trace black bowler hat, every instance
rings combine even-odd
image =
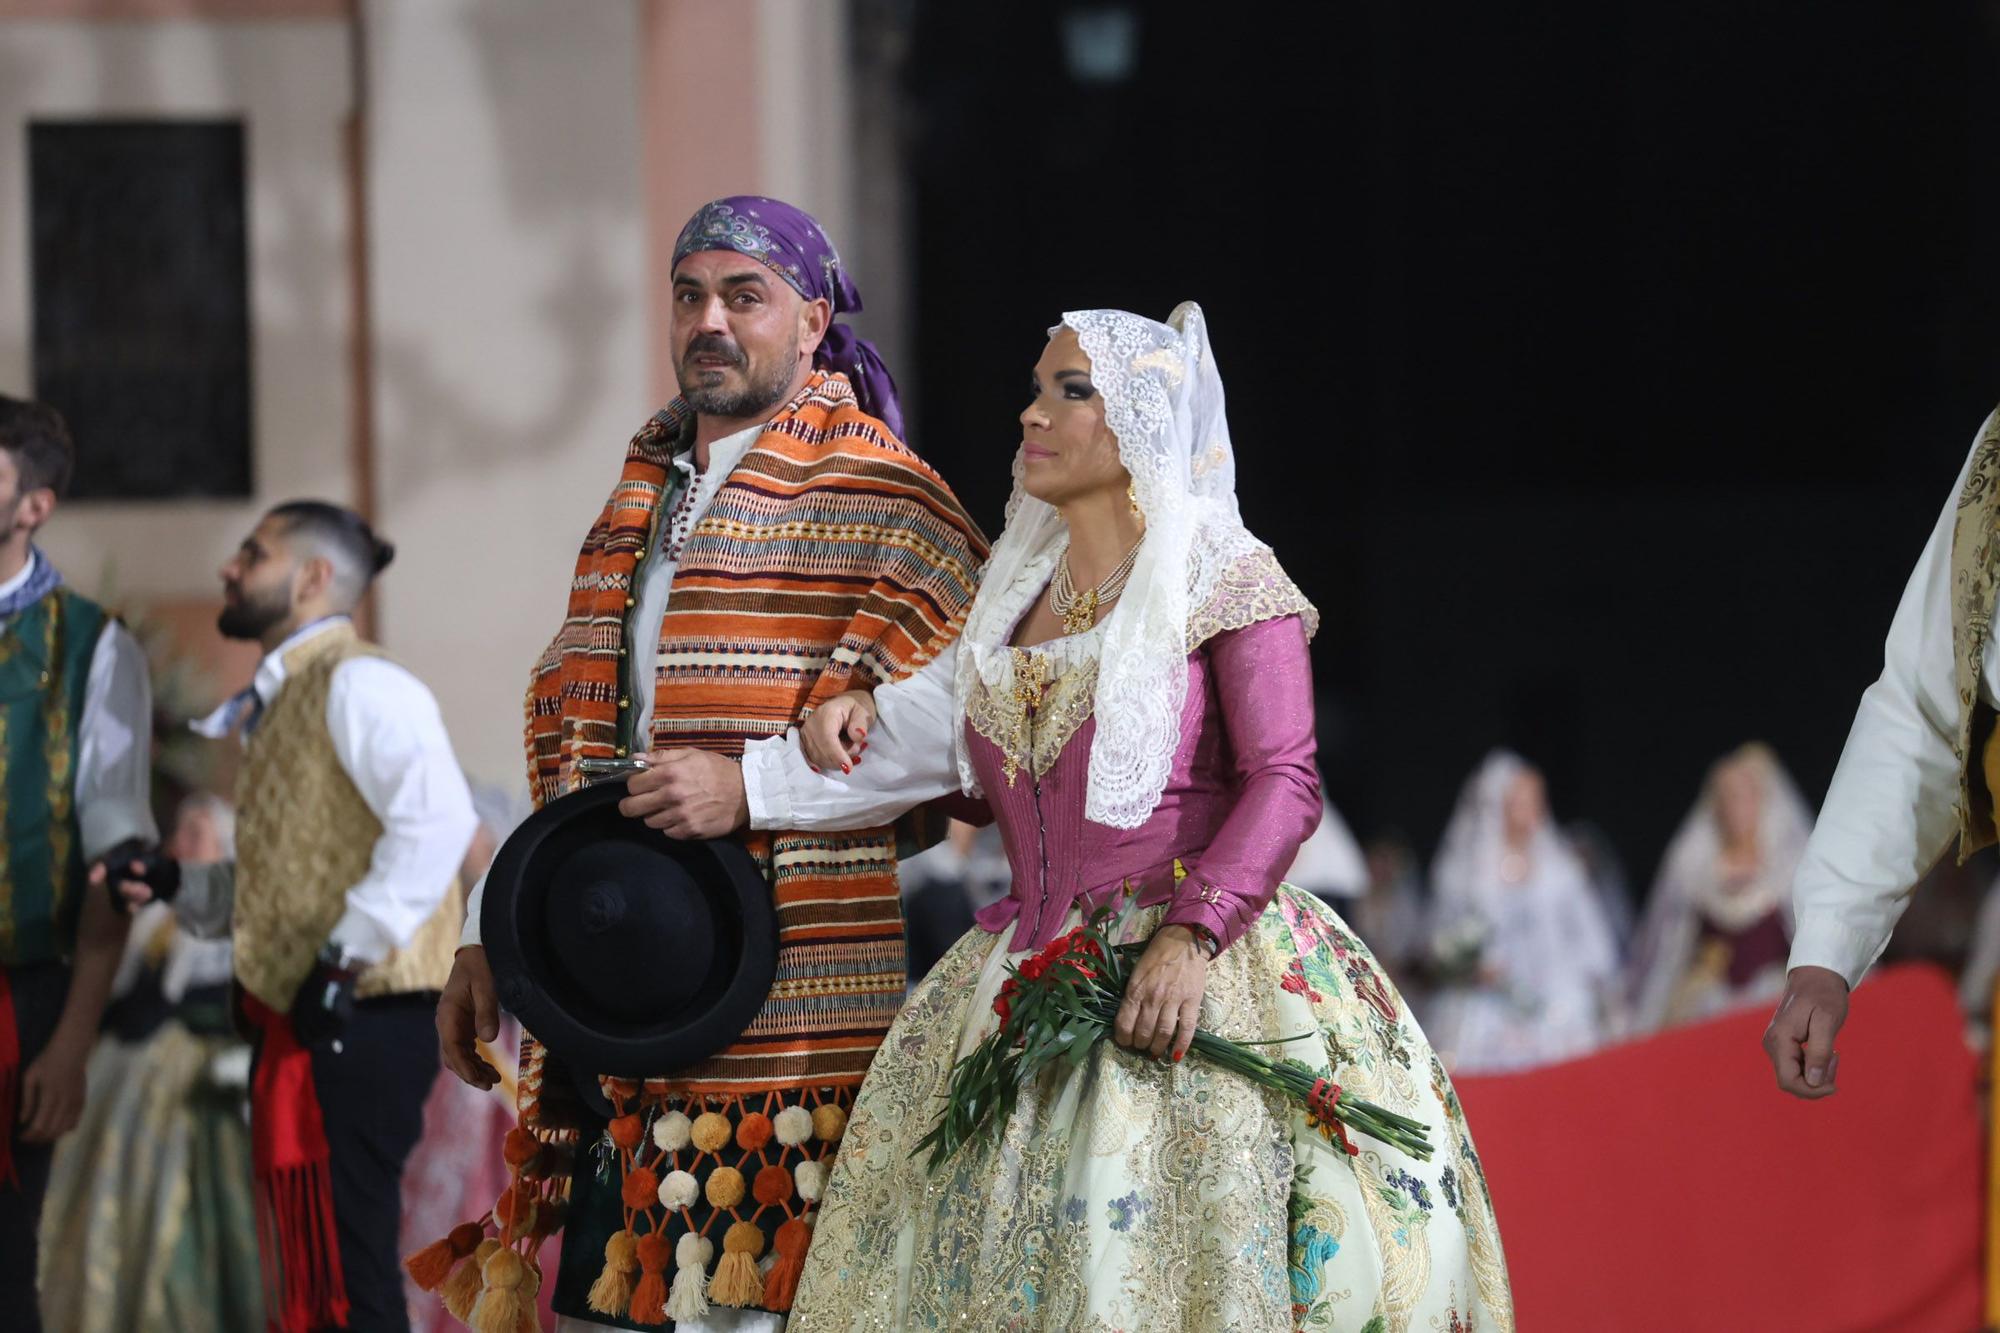
[[[750,854],[735,840],[677,841],[618,812],[626,784],[610,780],[572,792],[534,812],[506,841],[491,864],[483,900],[481,934],[501,1002],[553,1053],[580,1075],[655,1076],[691,1065],[733,1043],[762,1009],[776,971],[777,925],[771,890]]]

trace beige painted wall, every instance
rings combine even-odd
[[[646,371],[645,233],[639,134],[639,11],[634,3],[557,4],[527,0],[375,0],[364,7],[370,94],[369,185],[379,527],[401,552],[379,591],[382,641],[436,690],[461,758],[475,778],[522,785],[521,699],[529,668],[560,622],[577,547],[616,478],[626,441],[654,409]]]
[[[30,119],[97,116],[241,116],[247,120],[253,357],[252,361],[255,498],[241,502],[78,502],[64,505],[43,542],[74,583],[89,592],[113,591],[124,600],[176,600],[213,595],[216,567],[264,507],[297,494],[349,499],[350,401],[346,197],[339,133],[350,106],[348,28],[339,21],[256,23],[173,21],[141,24],[37,21],[0,22],[0,253],[0,391],[23,395],[32,389],[25,195],[25,125]]]
[[[626,441],[672,388],[671,367],[660,353],[666,256],[685,216],[704,199],[738,191],[777,194],[817,213],[854,262],[855,199],[844,0],[591,0],[363,0],[373,438],[377,526],[400,550],[377,592],[378,637],[437,692],[460,757],[476,780],[520,783],[520,700],[528,669],[560,621],[576,548],[615,479]],[[34,115],[243,113],[249,119],[257,494],[250,503],[77,503],[63,509],[45,544],[82,587],[99,588],[111,568],[128,600],[179,604],[213,595],[215,566],[266,504],[306,493],[352,502],[348,184],[340,137],[355,68],[347,24],[326,20],[108,22],[8,20],[0,9],[0,183],[24,180],[21,122]],[[29,389],[25,223],[18,191],[0,192],[0,391]],[[880,309],[857,323],[880,331]]]

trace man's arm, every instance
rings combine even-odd
[[[78,721],[78,762],[74,790],[83,856],[91,863],[122,843],[158,844],[159,834],[151,809],[152,703],[147,664],[141,647],[116,620],[106,623],[94,649],[86,681],[84,705]]]
[[[1970,454],[1902,596],[1886,640],[1882,675],[1865,693],[1793,886],[1796,920],[1787,991],[1764,1038],[1781,1088],[1805,1099],[1831,1095],[1837,1061],[1832,1043],[1846,1016],[1848,991],[1882,952],[1914,886],[1938,859],[1956,828],[1960,773],[1954,749],[1958,720],[1950,595],[1952,542],[1959,496],[1971,467]]]
[[[62,1014],[47,1046],[22,1076],[19,1117],[25,1141],[52,1142],[74,1128],[80,1118],[86,1094],[85,1073],[125,942],[129,921],[115,912],[107,893],[97,890],[83,893],[71,978]]]
[[[451,890],[478,823],[469,792],[432,694],[411,673],[381,658],[358,658],[338,667],[328,698],[328,722],[337,757],[382,827],[366,875],[347,891],[347,908],[329,936],[330,941],[360,960],[373,964],[409,944]]]
[[[158,831],[150,810],[151,693],[144,653],[120,624],[107,622],[93,650],[78,727],[79,758],[74,789],[82,850],[88,861],[125,842],[157,843]],[[123,949],[129,923],[102,889],[103,875],[97,871],[83,888],[73,969],[64,1007],[48,1046],[24,1072],[19,1109],[23,1135],[28,1141],[51,1142],[75,1126],[85,1097],[85,1070]]]

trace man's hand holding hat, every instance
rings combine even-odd
[[[701,750],[678,748],[650,753],[646,758],[647,769],[628,778],[626,798],[619,803],[620,812],[681,841],[723,837],[747,825],[749,814],[741,767],[733,759]]]

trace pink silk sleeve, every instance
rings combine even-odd
[[[1282,877],[1322,816],[1310,660],[1303,622],[1296,614],[1215,635],[1205,648],[1236,770],[1237,801],[1215,837],[1187,869],[1162,923],[1206,927],[1225,948],[1249,928],[1270,902]]]

